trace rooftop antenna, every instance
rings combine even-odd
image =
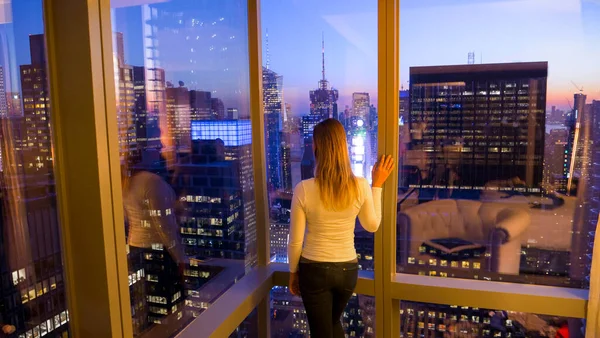
[[[269,69],[270,63],[269,43],[269,40],[268,27],[266,30],[266,69]]]
[[[324,32],[322,32],[322,80],[325,81],[325,55],[324,38]]]
[[[475,63],[475,53],[473,52],[469,52],[468,55],[468,64],[470,65]]]

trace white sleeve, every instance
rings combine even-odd
[[[363,179],[361,187],[364,198],[364,200],[358,215],[361,226],[366,230],[370,232],[375,232],[379,227],[381,222],[382,214],[381,206],[382,188],[370,187],[367,181]]]
[[[306,226],[306,215],[304,207],[304,200],[305,194],[302,181],[294,189],[291,208],[291,218],[288,248],[288,254],[289,268],[290,272],[296,272],[297,270],[302,250]]]

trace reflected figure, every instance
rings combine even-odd
[[[178,310],[176,305],[182,301],[184,290],[183,271],[188,261],[179,235],[175,212],[176,196],[172,188],[163,178],[156,174],[148,171],[139,171],[123,178],[123,197],[127,223],[127,241],[129,249],[129,271],[134,274],[142,270],[142,279],[138,286],[131,289],[134,323],[139,323],[134,330],[140,333],[152,323],[163,324],[174,322],[173,314]]]
[[[313,149],[316,161],[315,177],[300,182],[294,190],[291,209],[291,217],[288,253],[290,272],[290,290],[292,294],[301,296],[305,307],[312,337],[345,337],[340,318],[355,288],[359,269],[354,240],[354,233],[357,216],[365,230],[375,233],[381,222],[381,188],[391,172],[394,164],[390,156],[383,157],[373,168],[373,188],[369,187],[367,179],[355,177],[352,171],[349,157],[345,131],[341,123],[334,119],[326,119],[315,126],[313,136]]]

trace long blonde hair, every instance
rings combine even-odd
[[[339,211],[347,209],[353,203],[358,199],[358,185],[357,180],[352,171],[351,167],[346,138],[346,133],[341,123],[334,119],[327,119],[314,126],[313,140],[316,162],[315,180],[319,189],[321,200],[327,210]]]

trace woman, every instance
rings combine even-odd
[[[301,295],[306,311],[312,337],[345,337],[340,318],[354,290],[358,275],[358,264],[356,251],[354,245],[354,232],[357,215],[361,224],[367,231],[374,232],[378,229],[381,219],[381,187],[393,169],[393,162],[390,156],[383,156],[373,169],[373,186],[371,190],[366,179],[355,177],[352,172],[348,151],[345,131],[340,122],[334,119],[327,119],[315,126],[313,136],[313,149],[316,160],[315,178],[300,182],[295,188],[292,202],[290,235],[288,249],[290,272],[289,287],[293,295]]]

